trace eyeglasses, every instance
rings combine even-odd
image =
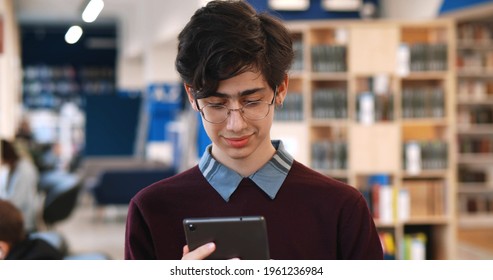
[[[196,100],[197,108],[202,115],[204,119],[208,122],[215,124],[224,123],[230,115],[232,111],[236,111],[240,112],[243,117],[250,120],[260,120],[265,118],[269,114],[270,110],[270,106],[273,105],[277,94],[277,87],[276,87],[273,98],[270,103],[263,101],[257,101],[249,102],[244,105],[240,108],[235,109],[231,109],[223,105],[209,104],[199,109],[197,99]]]

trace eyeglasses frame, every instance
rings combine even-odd
[[[194,97],[196,105],[197,109],[201,114],[204,119],[205,120],[210,123],[215,124],[220,124],[225,122],[231,114],[232,111],[238,111],[242,117],[243,117],[250,120],[249,118],[244,116],[244,112],[243,111],[244,107],[251,103],[255,103],[260,102],[267,104],[270,106],[273,106],[278,92],[278,88],[276,85],[273,98],[270,103],[266,103],[262,101],[258,101],[250,102],[244,105],[239,108],[231,109],[223,105],[218,105],[225,107],[228,111],[227,116],[223,121],[219,122],[212,122],[206,119],[203,109],[209,105],[207,105],[201,108],[199,107],[198,100],[199,99],[195,98]],[[257,120],[261,120],[265,118],[269,113],[269,111],[262,119],[255,119]],[[270,110],[270,107],[269,106],[269,110]]]

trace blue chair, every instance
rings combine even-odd
[[[173,169],[133,169],[129,170],[108,170],[103,172],[98,182],[92,190],[93,195],[97,206],[122,205],[128,205],[132,197],[143,188],[153,183],[171,176],[175,175],[176,171]]]

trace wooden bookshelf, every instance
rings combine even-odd
[[[455,168],[456,164],[455,99],[455,28],[453,20],[436,20],[424,22],[384,21],[308,21],[287,23],[298,46],[297,64],[304,67],[292,70],[290,76],[294,81],[294,92],[303,94],[303,119],[296,123],[296,133],[282,122],[275,122],[273,137],[288,137],[305,163],[321,173],[346,181],[367,196],[373,187],[368,186],[369,179],[383,175],[390,188],[382,188],[377,191],[385,190],[383,207],[384,217],[375,217],[375,221],[385,240],[392,239],[395,249],[394,258],[405,259],[405,244],[410,236],[424,234],[426,259],[455,259],[456,227],[455,205],[456,199]],[[436,142],[444,143],[444,164],[409,172],[405,163],[405,144],[412,141],[421,143]],[[433,103],[438,112],[410,117],[404,117],[404,110],[408,109],[403,101],[403,91],[409,88],[423,90],[424,102]],[[439,185],[434,193],[420,196],[418,192],[412,191],[418,201],[403,200],[410,185],[420,183],[424,186],[435,184]],[[408,215],[413,203],[422,203],[429,206],[434,212],[416,215]],[[374,111],[371,119],[363,114],[365,98],[373,94]],[[423,50],[429,53],[438,53],[433,62],[416,62]],[[440,91],[438,103],[428,98],[432,91]],[[318,93],[331,90],[344,93],[343,104],[339,95]],[[337,53],[328,59],[322,53]],[[411,71],[411,62],[415,68],[421,71]],[[341,65],[324,65],[322,63],[337,63]],[[313,112],[317,111],[330,111],[323,114]],[[339,102],[337,106],[330,106],[335,102]],[[330,143],[340,143],[334,147]]]
[[[478,12],[467,16],[459,15],[455,18],[457,31],[457,109],[458,125],[457,129],[458,147],[457,163],[458,177],[458,208],[459,226],[464,228],[479,227],[493,227],[493,78],[493,22],[491,18],[491,13]]]

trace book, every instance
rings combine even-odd
[[[404,241],[402,244],[403,248],[402,249],[402,259],[407,260],[426,260],[426,253],[427,237],[425,233],[419,232],[417,233],[409,233],[404,235]]]

